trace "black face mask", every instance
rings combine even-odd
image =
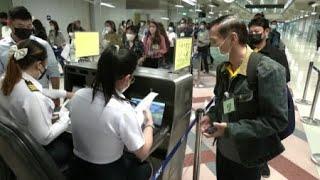
[[[33,29],[19,28],[14,28],[15,33],[14,34],[21,40],[29,39],[29,38],[31,35],[33,31]]]
[[[261,43],[263,41],[262,34],[249,34],[249,44],[254,45]]]

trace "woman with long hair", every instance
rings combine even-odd
[[[50,20],[52,21],[49,21],[50,26],[49,37],[49,42],[53,49],[56,57],[59,62],[60,63],[63,68],[64,66],[64,59],[61,55],[61,53],[63,49],[66,44],[66,40],[65,40],[64,36],[60,30],[58,23],[54,20]]]
[[[33,23],[33,28],[34,32],[33,32],[35,36],[40,38],[46,41],[48,40],[48,38],[45,27],[43,25],[40,20],[36,19],[34,21],[33,19],[32,25]]]
[[[159,63],[163,61],[164,57],[164,56],[167,52],[166,43],[164,36],[160,34],[159,26],[157,22],[153,21],[150,21],[149,27],[149,31],[147,35],[143,40],[146,57],[145,61],[143,62],[143,66],[153,68],[157,68],[159,67]]]
[[[128,26],[126,30],[126,39],[127,39],[125,43],[125,48],[130,50],[131,51],[136,55],[140,62],[143,58],[144,52],[144,47],[142,41],[139,40],[139,34],[138,36],[139,30],[140,29],[136,26]]]
[[[53,123],[53,113],[55,105],[51,99],[64,98],[70,98],[74,95],[63,90],[49,90],[42,87],[42,86],[37,80],[42,78],[46,71],[48,62],[46,49],[36,41],[27,39],[20,42],[10,48],[9,55],[10,59],[6,71],[4,78],[0,82],[1,91],[0,92],[0,108],[5,112],[11,115],[10,119],[13,119],[25,127],[38,143],[44,146],[44,147],[52,157],[59,167],[67,163],[72,154],[72,143],[71,136],[63,133],[68,128],[70,121],[68,113],[60,113],[57,121]]]
[[[115,46],[122,47],[122,43],[121,38],[116,32],[116,27],[114,21],[108,20],[105,23],[105,33],[104,38],[102,42],[103,49],[104,48],[106,48],[110,46]]]
[[[149,109],[144,111],[145,120],[144,129],[142,129],[138,119],[137,113],[123,94],[130,86],[134,82],[134,78],[133,74],[136,68],[137,62],[137,58],[133,52],[126,49],[120,49],[118,52],[116,47],[110,46],[102,53],[98,62],[96,75],[91,88],[86,88],[78,90],[71,102],[71,120],[74,144],[74,150],[75,158],[71,169],[72,179],[93,179],[98,180],[102,179],[115,180],[135,179],[140,180],[144,180],[149,179],[152,173],[152,168],[148,163],[140,161],[146,157],[150,150],[153,142],[153,123],[152,116]]]

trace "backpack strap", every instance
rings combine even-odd
[[[258,81],[257,74],[257,68],[258,64],[261,59],[262,55],[260,53],[252,52],[249,58],[248,64],[247,67],[247,79],[249,87],[252,90],[256,90],[257,88]]]

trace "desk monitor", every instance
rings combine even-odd
[[[163,118],[165,107],[165,103],[157,102],[152,102],[150,109],[150,110],[152,114],[154,125],[157,127],[161,127],[162,125]],[[137,98],[131,98],[131,102],[135,105],[138,105],[140,103],[141,99]]]

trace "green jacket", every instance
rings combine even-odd
[[[257,166],[272,159],[284,151],[284,148],[277,134],[286,128],[288,123],[288,113],[285,69],[279,64],[266,56],[262,56],[257,67],[257,75],[258,81],[256,90],[252,91],[248,86],[247,78],[246,74],[240,74],[230,79],[229,74],[226,67],[230,62],[224,62],[217,67],[217,81],[214,89],[215,99],[215,106],[211,108],[207,114],[213,122],[227,122],[227,126],[223,137],[218,138],[217,146],[222,155],[231,160],[239,163],[247,167]],[[228,114],[223,114],[223,103],[226,99],[225,92],[228,92],[235,100],[235,111]],[[245,71],[248,62],[245,63]]]

